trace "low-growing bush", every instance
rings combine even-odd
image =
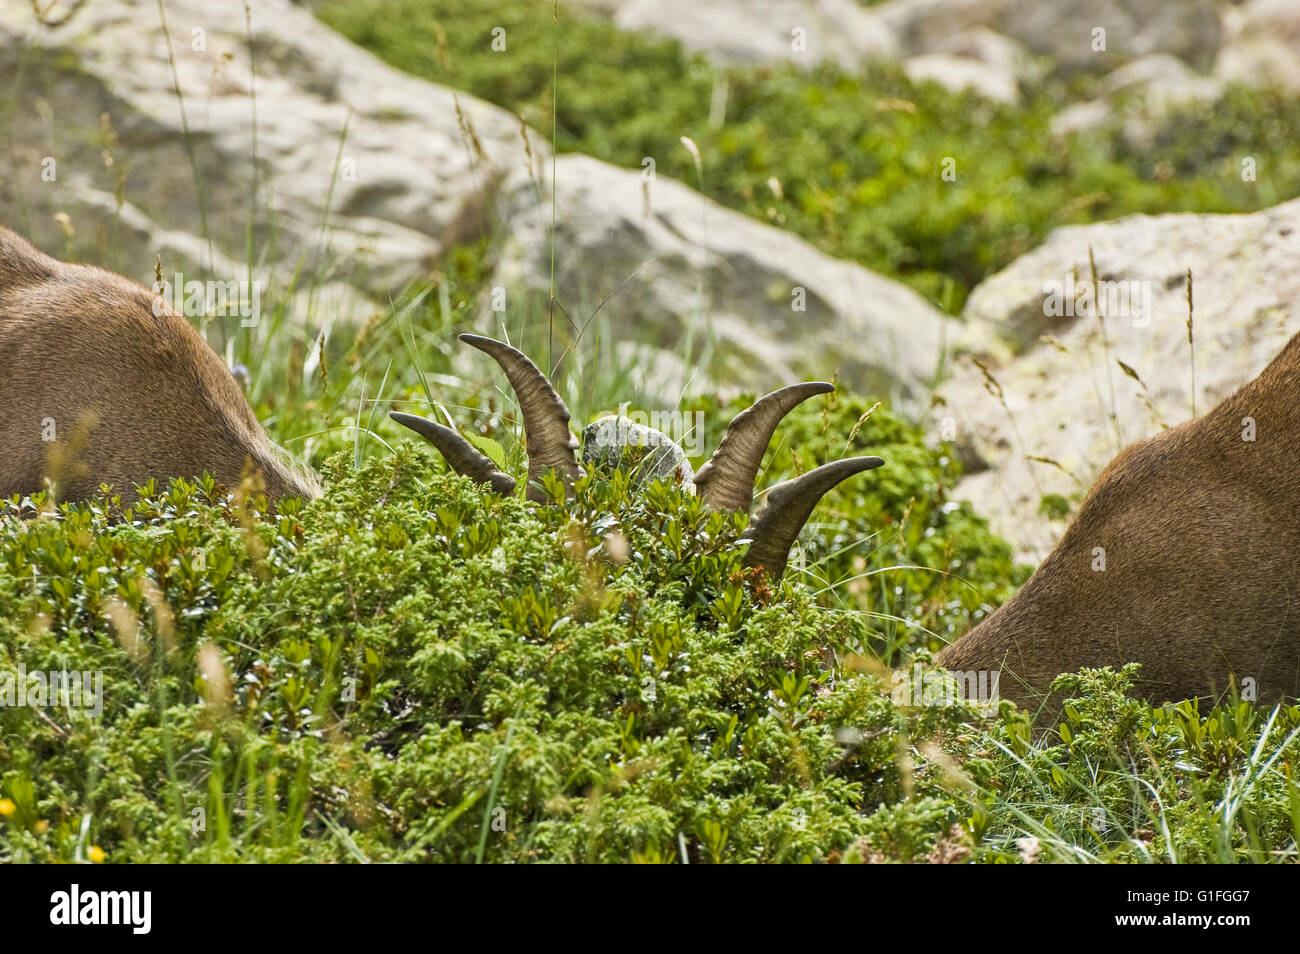
[[[71,708],[38,696],[0,706],[0,859],[16,861],[760,861],[1269,860],[1293,857],[1300,810],[1291,771],[1300,710],[1259,711],[1244,702],[1201,716],[1191,704],[1154,710],[1125,696],[1132,671],[1063,677],[1074,699],[1056,736],[1034,742],[1028,717],[1005,702],[989,711],[901,696],[892,664],[925,665],[931,636],[917,619],[959,631],[988,607],[962,590],[1000,592],[1010,556],[974,516],[937,496],[950,464],[904,423],[862,400],[845,397],[798,409],[770,452],[765,484],[782,476],[787,456],[805,466],[862,442],[898,464],[839,488],[804,535],[804,556],[778,585],[741,569],[743,516],[712,512],[672,483],[633,491],[624,472],[589,473],[566,504],[543,507],[493,496],[414,447],[355,466],[347,454],[330,461],[323,498],[268,514],[258,498],[202,480],[147,487],[130,507],[114,497],[53,509],[41,498],[7,501],[0,516],[0,700],[9,672],[102,672],[102,711]],[[860,560],[892,582],[860,592],[816,581],[862,573]],[[854,600],[893,608],[888,614],[852,610]],[[946,572],[893,569],[936,561]]]
[[[858,653],[868,632],[865,617],[823,611],[802,587],[756,588],[740,569],[739,516],[707,512],[697,499],[662,483],[634,496],[622,474],[591,475],[566,507],[540,508],[491,496],[406,451],[353,472],[339,461],[324,498],[303,509],[290,500],[275,517],[223,500],[220,488],[176,482],[120,512],[111,500],[34,518],[14,502],[4,520],[0,583],[5,669],[102,671],[103,715],[45,705],[3,707],[3,791],[11,806],[0,840],[9,859],[66,860],[100,851],[113,860],[817,860],[869,836],[871,810],[938,788],[905,777],[896,758],[912,741],[955,726],[959,710],[898,710],[882,670],[846,669],[837,659]],[[953,808],[911,833],[908,852],[925,852],[959,820]]]

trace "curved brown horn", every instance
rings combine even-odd
[[[546,377],[529,358],[516,348],[498,340],[471,334],[460,334],[460,340],[490,355],[504,371],[520,405],[529,466],[526,499],[546,503],[547,497],[537,484],[544,471],[552,469],[559,473],[568,489],[582,473],[575,454],[579,444],[569,428],[570,413],[565,403]]]
[[[849,476],[881,466],[884,462],[882,458],[871,456],[844,459],[825,464],[805,474],[774,486],[768,491],[764,505],[751,519],[745,534],[751,541],[742,562],[745,567],[764,567],[772,583],[779,580],[785,570],[790,549],[814,508],[826,492]]]
[[[477,482],[490,484],[494,491],[503,496],[509,496],[514,492],[516,485],[515,479],[497,469],[491,460],[477,449],[463,436],[450,428],[424,418],[400,412],[390,412],[390,418],[418,433],[436,447],[457,474],[469,477]]]
[[[733,419],[714,453],[695,476],[696,493],[713,509],[751,511],[754,485],[759,466],[777,425],[798,404],[812,396],[833,391],[834,385],[824,382],[805,382],[785,387],[765,395]]]

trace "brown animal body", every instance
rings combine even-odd
[[[1222,695],[1235,686],[1265,702],[1296,694],[1300,683],[1300,349],[1298,334],[1260,375],[1206,415],[1124,449],[1101,474],[1059,544],[1030,579],[1003,607],[939,654],[938,661],[950,670],[1000,672],[1000,694],[1051,716],[1057,704],[1047,693],[1054,676],[1081,668],[1141,662],[1138,691],[1153,702]]]
[[[155,316],[156,295],[137,283],[101,269],[62,263],[44,254],[13,233],[0,226],[0,497],[43,490],[44,477],[53,478],[60,499],[84,499],[106,482],[130,499],[136,486],[151,478],[194,477],[206,471],[228,487],[237,487],[247,472],[260,472],[268,500],[287,495],[310,497],[320,492],[313,477],[284,463],[271,445],[228,368],[185,319],[162,307]]]

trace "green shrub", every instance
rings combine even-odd
[[[739,570],[741,516],[714,513],[670,485],[632,496],[622,475],[591,475],[568,506],[539,509],[489,495],[431,464],[428,454],[404,452],[354,471],[337,459],[326,496],[305,509],[290,501],[274,517],[223,503],[219,487],[176,482],[109,520],[112,503],[70,507],[34,520],[15,501],[0,526],[0,608],[5,666],[103,671],[106,686],[101,718],[59,709],[3,708],[2,790],[16,807],[0,829],[0,852],[11,859],[68,860],[95,847],[113,860],[676,860],[818,860],[868,837],[870,810],[905,797],[895,755],[913,739],[956,725],[959,710],[901,711],[891,704],[883,674],[845,669],[834,660],[860,652],[868,631],[864,617],[822,610],[802,588],[754,589]],[[934,821],[944,833],[958,820],[951,810]]]
[[[935,495],[950,465],[897,418],[849,397],[798,409],[771,453],[766,483],[797,453],[805,465],[862,443],[901,464],[840,488],[804,536],[809,568],[771,588],[740,570],[742,515],[712,513],[678,487],[660,482],[634,494],[624,473],[590,473],[564,505],[541,507],[488,495],[417,449],[373,459],[358,470],[341,454],[326,468],[327,494],[308,506],[285,500],[275,516],[206,480],[148,488],[130,508],[111,498],[50,511],[41,499],[8,502],[0,516],[0,673],[71,670],[103,673],[102,715],[49,705],[0,706],[0,860],[219,861],[658,861],[1269,860],[1294,856],[1300,797],[1291,776],[1300,710],[1259,711],[1242,702],[1202,715],[1189,703],[1154,710],[1125,696],[1132,670],[1062,678],[1072,696],[1058,736],[1034,743],[1027,716],[1005,702],[991,719],[963,706],[901,706],[888,665],[925,661],[930,638],[915,619],[960,631],[987,606],[964,603],[959,582],[996,591],[1008,555],[975,517]],[[818,580],[855,570],[859,559],[878,569],[932,560],[970,577],[894,570],[891,585],[852,596],[896,613],[852,612]]]

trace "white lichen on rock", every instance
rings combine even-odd
[[[694,492],[694,472],[685,451],[663,432],[625,417],[611,415],[597,419],[586,427],[583,433],[582,456],[584,465],[626,469],[630,474],[636,488],[658,479],[679,480],[688,491]]]

